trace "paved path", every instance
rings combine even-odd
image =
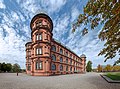
[[[109,83],[104,80],[98,73],[93,73],[79,74],[63,75],[57,76],[41,77],[33,76],[29,76],[25,74],[19,74],[19,76],[16,76],[16,74],[10,73],[0,73],[0,89],[120,89],[120,83]]]

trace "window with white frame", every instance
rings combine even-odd
[[[39,35],[37,33],[36,38],[36,40],[39,40]]]
[[[36,70],[44,68],[43,67],[42,61],[36,61]]]
[[[36,53],[37,55],[42,54],[42,48],[40,47],[41,48],[36,48]]]
[[[39,40],[42,40],[42,34],[39,34]]]
[[[37,34],[36,36],[36,40],[42,40],[42,34]]]

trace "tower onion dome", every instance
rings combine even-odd
[[[84,58],[86,58],[86,56],[87,55],[83,54],[79,57]]]
[[[53,29],[53,23],[51,18],[46,14],[42,12],[40,13],[35,15],[32,19],[30,23],[30,27],[32,31],[32,23],[38,18],[44,18],[48,20],[50,22],[51,26],[51,32]]]

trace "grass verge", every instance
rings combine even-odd
[[[120,72],[118,73],[108,73],[104,75],[106,76],[113,80],[117,80],[120,81]]]

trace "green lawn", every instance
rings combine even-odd
[[[120,72],[116,73],[108,73],[104,75],[106,76],[113,80],[120,80]]]

